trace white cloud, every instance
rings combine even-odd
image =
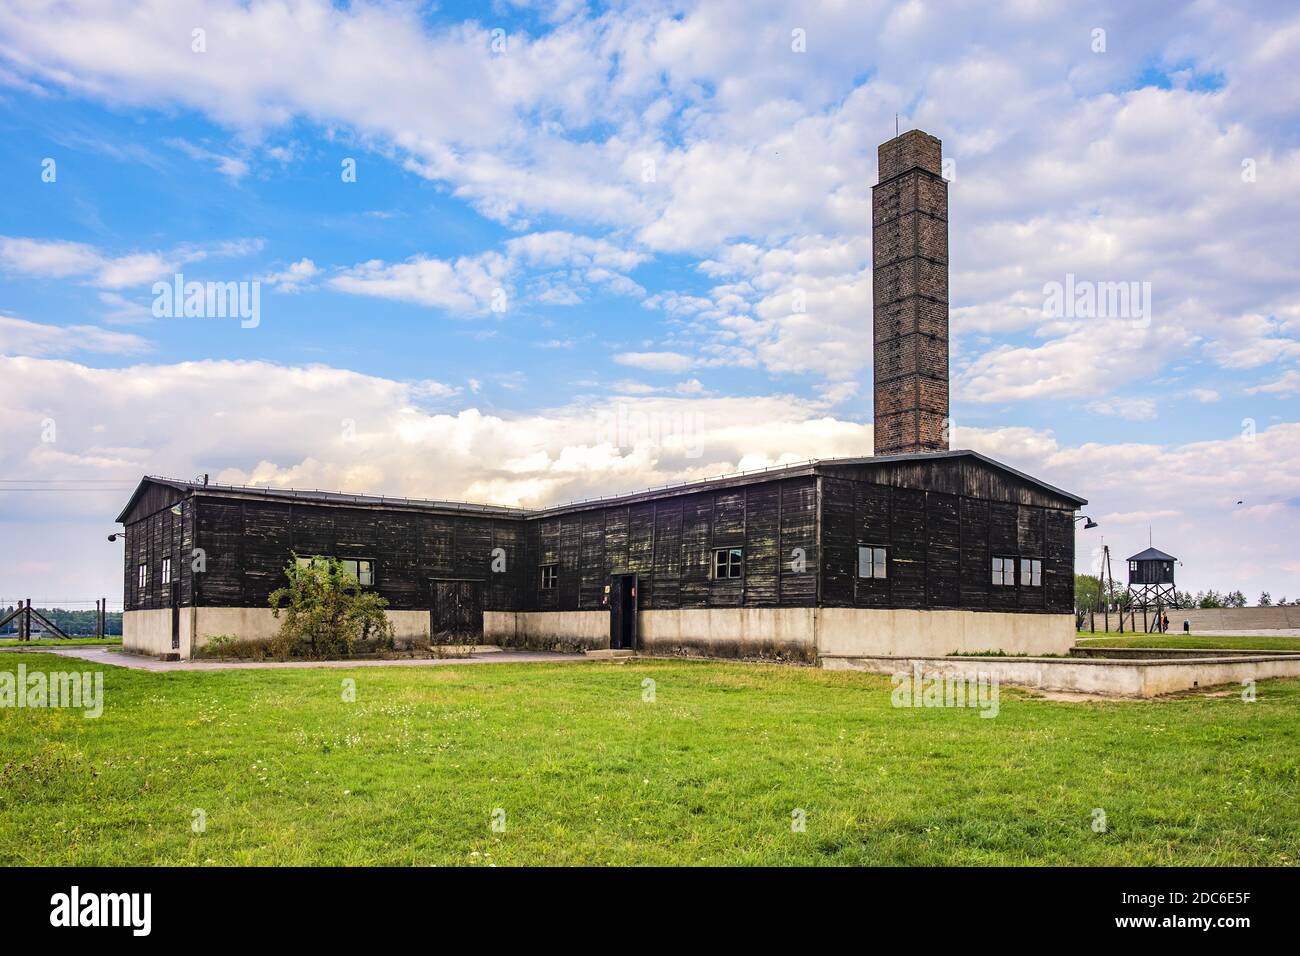
[[[657,352],[631,352],[619,353],[614,356],[614,361],[620,364],[652,371],[667,372],[680,372],[692,368],[697,362],[690,356],[675,352],[659,351]]]
[[[1251,394],[1271,394],[1283,396],[1300,393],[1300,371],[1293,369],[1288,369],[1277,379],[1245,390]]]
[[[282,292],[291,293],[303,291],[311,287],[313,281],[321,271],[310,258],[304,258],[291,264],[282,271],[260,277],[260,281]]]
[[[185,245],[166,252],[136,252],[114,257],[91,245],[60,240],[43,240],[0,236],[0,268],[7,272],[39,278],[77,279],[98,288],[114,290],[149,284],[158,279],[168,277],[187,263],[203,261],[211,257],[240,257],[261,249],[260,241],[240,240],[199,245]]]
[[[138,336],[85,325],[60,326],[38,323],[0,314],[0,355],[50,356],[89,352],[129,355],[145,353],[151,350],[151,344]]]
[[[250,171],[250,165],[246,160],[234,156],[224,155],[181,139],[169,139],[168,144],[180,150],[192,159],[212,163],[221,174],[236,182],[246,176]],[[288,153],[271,151],[272,156],[282,161],[288,158]]]

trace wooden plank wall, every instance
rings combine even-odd
[[[187,502],[182,509],[182,516],[173,515],[169,505],[180,499],[166,496],[153,502],[166,505],[159,511],[144,516],[137,508],[133,513],[141,516],[125,525],[126,541],[124,546],[123,593],[125,610],[157,609],[171,607],[171,588],[162,584],[161,566],[163,557],[171,557],[173,578],[180,589],[179,600],[182,605],[190,603],[192,595],[191,555],[193,547],[193,507]],[[145,562],[149,569],[147,585],[143,593],[137,586],[138,565]]]
[[[484,581],[484,606],[489,609],[514,609],[528,563],[523,525],[518,519],[337,507],[305,503],[264,502],[200,497],[198,507],[198,543],[207,553],[207,572],[197,578],[198,603],[209,606],[267,607],[270,592],[285,583],[283,569],[292,553],[373,560],[376,589],[394,610],[422,610],[431,607],[434,578],[460,578]],[[493,550],[504,550],[505,571],[492,571]]]
[[[1072,511],[1029,504],[984,500],[959,494],[830,477],[823,477],[823,605],[847,607],[949,608],[1066,612],[1073,607],[1074,524]],[[1018,572],[1015,587],[994,587],[991,582],[991,557],[1037,558],[1043,561],[1042,587],[1021,587]],[[884,579],[864,579],[857,576],[857,548],[859,544],[888,548],[890,574]]]
[[[528,577],[523,607],[534,610],[603,610],[604,588],[614,574],[638,574],[638,605],[641,610],[710,607],[812,606],[816,596],[816,479],[804,477],[589,510],[527,522],[527,532],[536,542],[524,550],[539,555]],[[714,548],[741,547],[745,550],[744,577],[714,581],[711,568]],[[542,592],[537,567],[558,564],[557,588]],[[805,564],[796,570],[790,557],[796,547],[804,552]]]

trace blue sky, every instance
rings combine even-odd
[[[1186,585],[1299,594],[1300,311],[1294,225],[1300,215],[1300,91],[1295,82],[1300,20],[1288,5],[1194,4],[1150,12],[1119,3],[1082,10],[1070,4],[584,4],[68,3],[59,15],[22,0],[0,10],[0,358],[6,377],[0,529],[17,546],[0,557],[0,598],[50,590],[121,596],[115,552],[78,544],[99,541],[139,475],[211,473],[222,480],[537,504],[788,461],[870,451],[870,206],[876,147],[899,123],[939,135],[952,168],[950,192],[954,444],[977,449],[1087,497],[1117,553],[1156,544],[1184,558]],[[261,321],[153,317],[153,283],[180,270],[188,280],[261,283]],[[1149,283],[1150,317],[1044,314],[1045,283]],[[1080,538],[1079,567],[1091,566],[1100,536]]]

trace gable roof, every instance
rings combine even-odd
[[[369,508],[379,508],[426,511],[434,513],[470,513],[506,517],[525,517],[531,513],[524,509],[462,502],[347,493],[313,490],[215,484],[166,478],[157,476],[144,476],[116,520],[120,524],[151,485],[174,489],[183,497],[195,494],[211,497],[264,500],[302,501],[312,503]]]
[[[212,484],[153,476],[144,477],[115,521],[121,524],[150,485],[173,489],[183,497],[195,494],[206,496],[262,500],[295,501],[366,508],[412,510],[449,514],[477,514],[491,516],[521,518],[548,516],[624,503],[647,501],[710,490],[740,486],[787,478],[825,474],[836,468],[885,466],[964,458],[1009,475],[1077,507],[1087,504],[1086,499],[1062,490],[972,450],[947,451],[883,456],[869,456],[820,459],[723,475],[717,477],[648,488],[633,492],[579,500],[537,509],[528,509],[442,500],[420,499],[311,490]]]
[[[1143,551],[1128,558],[1129,561],[1147,561],[1152,560],[1177,561],[1175,557],[1153,547],[1149,547]]]

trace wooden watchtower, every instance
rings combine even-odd
[[[1128,581],[1129,607],[1135,611],[1139,609],[1143,610],[1145,620],[1148,611],[1155,611],[1158,617],[1160,610],[1178,607],[1174,571],[1177,561],[1175,557],[1153,547],[1149,548],[1128,558]]]

